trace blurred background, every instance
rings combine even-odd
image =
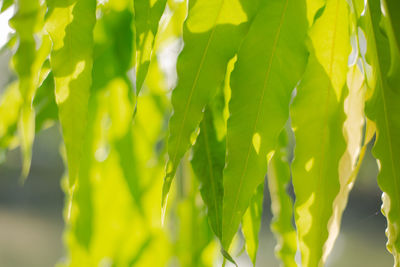
[[[34,145],[32,166],[29,177],[23,185],[21,181],[21,157],[19,148],[15,148],[0,156],[0,267],[42,267],[53,266],[62,259],[65,254],[63,243],[63,213],[64,197],[61,187],[61,178],[64,171],[63,163],[59,153],[61,139],[59,125],[55,125],[37,134]],[[327,266],[353,267],[357,266],[368,267],[393,266],[392,256],[385,249],[386,238],[384,232],[386,222],[380,211],[381,199],[381,193],[376,183],[377,167],[369,148],[353,190],[350,195],[348,206],[343,216],[342,229],[331,255],[328,260]],[[265,200],[265,207],[258,254],[258,266],[279,266],[272,252],[276,242],[269,229],[271,214],[269,206],[268,194]],[[6,83],[14,77],[9,70],[8,64],[11,54],[8,50],[0,50],[0,96]],[[7,24],[7,19],[13,14],[11,9],[0,15],[0,46],[4,43],[10,30]],[[250,261],[244,252],[239,258],[239,266],[250,266]]]

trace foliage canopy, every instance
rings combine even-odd
[[[15,29],[4,48],[12,51],[11,66],[17,78],[2,91],[0,101],[0,153],[20,145],[23,157],[23,179],[29,174],[34,134],[59,121],[64,142],[61,152],[67,167],[62,185],[65,192],[65,236],[69,257],[59,266],[165,266],[177,263],[182,266],[207,266],[215,264],[215,252],[220,246],[223,257],[233,262],[232,245],[239,228],[244,235],[246,251],[255,265],[265,188],[269,190],[274,218],[271,227],[277,239],[276,254],[283,266],[296,266],[295,253],[301,251],[301,265],[306,267],[323,266],[339,232],[341,218],[369,142],[375,142],[373,152],[380,165],[378,183],[383,193],[382,213],[387,217],[387,249],[393,254],[395,266],[400,266],[400,3],[396,0],[110,0],[2,0],[1,12],[14,7],[15,13],[9,23]],[[295,202],[286,190],[291,182],[294,188]],[[293,163],[291,147],[294,141],[295,145]],[[175,69],[174,60],[179,53]]]

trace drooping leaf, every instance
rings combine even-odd
[[[160,25],[160,32],[158,32],[155,44],[153,49],[157,51],[160,47],[162,45],[168,44],[169,42],[177,39],[182,37],[183,23],[187,15],[187,10],[188,0],[167,0],[167,7],[172,13],[170,19],[162,25]]]
[[[13,2],[13,0],[3,0],[2,3],[1,7],[0,12],[4,12],[6,10],[11,6],[12,6]]]
[[[346,150],[339,162],[339,176],[340,190],[333,203],[333,215],[330,220],[328,228],[329,230],[329,235],[325,247],[324,255],[323,257],[325,261],[333,247],[335,241],[340,231],[341,219],[343,212],[346,207],[349,194],[354,184],[356,176],[362,161],[363,153],[361,156],[362,146],[362,135],[365,118],[364,109],[366,86],[364,80],[364,76],[361,72],[358,66],[355,64],[349,68],[347,76],[347,85],[349,93],[344,103],[344,110],[347,116],[343,126],[343,133],[346,143]],[[365,139],[366,143],[364,146],[370,141]]]
[[[37,132],[44,128],[48,122],[53,121],[58,121],[58,108],[55,100],[54,83],[54,75],[50,72],[43,82],[38,88],[34,98],[33,103],[35,110],[36,114],[35,119],[35,128],[36,132]]]
[[[75,239],[85,250],[89,250],[93,232],[94,219],[93,204],[93,191],[91,183],[92,172],[94,171],[95,154],[96,152],[95,145],[101,135],[101,131],[96,118],[96,114],[98,110],[99,101],[94,97],[90,97],[88,104],[88,124],[86,128],[86,134],[83,146],[82,155],[80,159],[79,178],[72,188],[68,188],[65,190],[70,190],[72,205],[69,219],[71,231],[74,235],[69,238]],[[73,247],[71,244],[70,253],[74,253]]]
[[[256,258],[258,249],[259,241],[259,235],[261,224],[263,205],[264,188],[264,184],[262,182],[257,188],[255,193],[251,199],[249,206],[243,217],[242,222],[242,230],[245,240],[245,244],[246,250],[254,266],[256,265]]]
[[[319,17],[323,11],[324,8],[326,4],[326,0],[308,0],[306,1],[307,9],[307,19],[309,23],[310,26],[314,24],[314,23]]]
[[[259,10],[246,37],[239,50],[234,70],[231,77],[231,86],[232,94],[229,106],[230,116],[228,121],[227,140],[227,164],[224,171],[224,189],[222,231],[222,245],[227,250],[243,216],[256,189],[264,180],[267,170],[268,162],[276,146],[278,136],[288,118],[288,109],[292,91],[303,72],[307,57],[304,43],[307,27],[305,1],[265,1]]]
[[[118,154],[120,165],[130,192],[135,203],[140,211],[143,212],[142,209],[141,199],[142,191],[140,187],[139,174],[137,168],[137,162],[135,153],[134,152],[134,140],[132,139],[131,118],[132,120],[133,107],[129,100],[128,93],[129,95],[129,85],[122,78],[117,78],[109,85],[110,97],[109,95],[110,115],[111,122],[115,127],[111,128],[110,138],[112,141]]]
[[[225,162],[225,140],[218,140],[217,137],[213,122],[213,115],[211,109],[207,108],[200,126],[200,132],[193,150],[193,157],[191,161],[193,168],[195,174],[200,181],[200,190],[203,200],[207,207],[207,212],[211,226],[215,234],[219,238],[221,238],[222,206],[223,191],[222,182],[222,175]]]
[[[94,30],[94,39],[95,43],[94,48],[93,77],[94,77],[92,86],[93,90],[100,90],[106,87],[109,82],[118,77],[128,80],[126,77],[128,71],[131,66],[131,59],[133,52],[133,32],[131,28],[131,24],[133,20],[133,16],[127,5],[126,1],[108,1],[109,7],[104,11],[104,15],[97,21]],[[123,6],[123,10],[119,10],[112,5],[116,2]],[[128,98],[133,98],[130,94]]]
[[[398,115],[400,112],[400,51],[398,50],[394,25],[389,16],[385,1],[381,7],[380,1],[374,0],[368,2],[365,13],[361,15],[360,23],[366,33],[368,33],[367,46],[367,55],[366,60],[373,70],[370,73],[370,83],[375,82],[375,89],[371,98],[366,105],[366,113],[369,118],[376,123],[376,140],[373,152],[374,156],[379,160],[380,172],[378,176],[378,184],[383,192],[382,199],[383,200],[382,211],[386,217],[388,223],[386,232],[388,237],[387,248],[393,254],[395,261],[395,266],[400,265],[400,234],[399,230],[400,220],[400,145],[398,137],[400,133],[400,121]]]
[[[206,255],[207,251],[205,251],[207,246],[211,246],[215,247],[215,238],[213,242],[213,234],[209,226],[206,214],[204,212],[203,207],[199,206],[199,202],[195,200],[198,196],[198,182],[195,178],[188,181],[184,178],[189,176],[191,170],[187,157],[184,157],[178,173],[176,186],[179,192],[178,195],[179,200],[177,204],[177,211],[179,215],[179,242],[176,244],[177,254],[181,266],[192,266],[196,267],[205,266],[210,266],[214,260],[210,255]],[[222,181],[222,168],[220,176]]]
[[[0,153],[4,153],[4,151],[11,147],[15,146],[16,140],[16,134],[21,105],[22,105],[22,100],[21,96],[17,82],[13,82],[7,86],[4,92],[2,93],[0,101],[0,118],[1,116],[0,125]]]
[[[190,4],[188,17],[184,25],[183,35],[184,47],[178,59],[177,67],[178,83],[172,94],[172,104],[174,111],[169,124],[169,131],[168,150],[169,160],[167,164],[162,197],[162,207],[165,212],[166,200],[172,180],[181,159],[191,144],[190,138],[201,121],[203,109],[214,95],[224,79],[228,61],[233,57],[240,43],[248,28],[248,22],[252,17],[258,1],[254,0],[241,2],[237,0],[227,1],[221,0],[215,1],[199,0]]]
[[[136,32],[135,30],[136,40],[136,55],[135,59],[136,65],[136,94],[139,94],[148,71],[150,60],[152,56],[154,43],[158,28],[158,25],[165,8],[167,0],[134,0],[135,24]]]
[[[308,64],[303,78],[297,89],[297,93],[291,109],[292,124],[296,140],[295,157],[292,167],[294,189],[296,196],[295,210],[296,214],[295,218],[297,229],[302,262],[302,266],[321,266],[323,262],[323,256],[328,235],[328,223],[333,214],[332,205],[339,191],[339,161],[345,150],[345,142],[342,131],[345,116],[343,111],[344,99],[346,95],[345,84],[348,67],[347,63],[350,52],[348,6],[346,0],[328,0],[322,14],[313,25],[309,32],[310,41],[309,45],[310,55]]]
[[[287,191],[287,187],[290,180],[290,169],[288,161],[287,148],[288,140],[286,130],[283,130],[279,137],[279,142],[276,150],[268,166],[268,174],[267,178],[271,201],[271,207],[273,218],[271,225],[271,229],[277,240],[277,244],[275,248],[275,254],[281,261],[281,266],[293,267],[297,266],[295,260],[295,256],[297,249],[297,236],[292,222],[293,212],[293,202]]]
[[[50,60],[55,82],[55,90],[56,100],[59,111],[59,117],[62,129],[63,137],[66,148],[69,181],[71,186],[74,184],[79,172],[79,165],[84,141],[87,122],[88,102],[92,80],[93,48],[93,30],[95,22],[96,4],[96,0],[73,0],[67,2],[60,0],[48,0],[49,13],[47,18],[46,27],[51,37],[53,45]]]
[[[23,159],[22,177],[26,178],[29,172],[32,154],[32,148],[35,131],[35,114],[32,105],[33,98],[39,83],[40,68],[48,55],[50,48],[50,42],[47,35],[37,34],[43,29],[44,12],[44,8],[38,0],[27,0],[25,1],[18,1],[16,7],[16,13],[10,21],[10,23],[16,31],[18,40],[18,46],[12,60],[16,72],[19,79],[19,88],[23,102],[20,113],[18,128]],[[35,39],[35,35],[39,36],[41,43]],[[39,49],[35,48],[40,45]]]

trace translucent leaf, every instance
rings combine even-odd
[[[363,129],[365,121],[364,109],[366,86],[364,80],[364,76],[357,65],[351,66],[347,75],[347,85],[349,93],[344,103],[344,110],[347,116],[343,126],[343,134],[347,145],[346,150],[339,162],[339,174],[340,190],[333,204],[333,215],[330,220],[328,228],[329,230],[329,236],[325,246],[324,261],[325,261],[333,247],[335,241],[339,233],[340,229],[341,219],[343,212],[346,207],[349,194],[354,184],[360,165],[361,165],[364,153],[361,154],[362,149]],[[370,139],[364,138],[364,150]],[[366,127],[370,127],[369,123]]]
[[[271,208],[273,216],[271,225],[271,229],[277,240],[277,244],[275,248],[275,254],[281,261],[281,266],[292,267],[298,266],[295,261],[295,256],[297,249],[297,236],[292,222],[293,212],[293,202],[287,191],[287,187],[290,181],[290,169],[288,161],[287,148],[288,140],[286,130],[283,130],[279,137],[279,142],[275,153],[268,166],[268,184],[271,200]]]
[[[38,34],[43,27],[44,13],[45,8],[37,1],[25,0],[27,1],[18,1],[16,8],[16,13],[9,22],[16,31],[18,42],[17,49],[12,59],[13,65],[18,77],[19,88],[23,102],[20,115],[18,127],[23,158],[22,178],[26,178],[29,172],[32,154],[32,148],[35,131],[35,114],[32,105],[33,98],[39,83],[40,70],[50,51],[50,41],[47,35]],[[35,39],[39,35],[39,40]]]
[[[365,61],[372,66],[371,80],[377,82],[371,98],[367,103],[366,108],[366,113],[369,119],[376,123],[376,140],[373,152],[374,156],[378,159],[380,170],[378,177],[378,184],[383,192],[382,199],[383,200],[382,211],[386,217],[388,222],[386,233],[388,238],[387,247],[394,257],[396,266],[400,265],[400,234],[399,230],[400,220],[400,185],[400,145],[399,141],[400,127],[399,112],[400,104],[400,79],[400,57],[394,30],[396,29],[388,14],[387,8],[385,4],[381,5],[380,1],[374,0],[368,2],[368,8],[366,14],[360,19],[362,27],[371,34],[367,40],[367,46],[368,56]]]
[[[165,211],[166,200],[169,189],[179,163],[184,154],[189,148],[191,144],[190,138],[200,123],[203,109],[214,95],[224,79],[228,61],[233,57],[240,43],[248,28],[248,22],[257,6],[257,1],[253,0],[240,3],[239,0],[227,1],[220,0],[216,1],[199,0],[190,4],[188,17],[185,23],[183,33],[184,48],[179,57],[177,63],[178,83],[172,94],[172,104],[174,111],[169,124],[169,131],[168,150],[169,160],[167,164],[162,197],[162,206]]]
[[[308,64],[304,76],[297,89],[297,94],[291,108],[292,125],[296,139],[295,158],[292,165],[293,183],[296,199],[295,208],[296,214],[295,218],[298,234],[302,266],[319,266],[324,264],[322,257],[325,249],[325,243],[328,237],[328,223],[332,215],[333,210],[332,205],[339,191],[339,161],[345,150],[345,142],[342,131],[345,115],[343,110],[344,100],[346,95],[345,86],[348,67],[347,65],[350,52],[348,5],[346,0],[328,0],[322,14],[313,25],[309,32],[311,41],[309,45],[310,55]]]
[[[52,121],[58,121],[58,108],[55,99],[54,80],[54,76],[50,72],[43,82],[37,90],[33,102],[36,114],[35,119],[35,128],[37,132],[46,127],[46,124]]]
[[[222,231],[222,245],[227,250],[243,216],[257,187],[263,182],[267,171],[267,166],[277,144],[278,137],[288,118],[289,106],[292,91],[303,73],[307,57],[306,49],[304,43],[307,27],[305,1],[265,1],[254,20],[248,34],[242,44],[237,56],[237,61],[231,77],[231,86],[232,94],[229,106],[230,116],[228,121],[227,140],[227,161],[224,173],[224,189]]]
[[[191,161],[193,168],[195,174],[200,181],[200,191],[203,199],[208,209],[207,213],[210,221],[211,226],[215,234],[219,238],[221,238],[222,206],[223,191],[222,180],[223,169],[225,164],[225,139],[218,141],[213,122],[213,115],[211,109],[207,108],[200,126],[200,133],[194,146],[193,151],[193,157]]]
[[[1,116],[0,125],[0,152],[8,148],[15,146],[16,140],[15,135],[16,137],[17,126],[20,113],[20,109],[22,104],[22,100],[17,81],[7,86],[5,90],[2,94],[0,100],[0,118]]]
[[[4,12],[6,10],[13,4],[13,0],[3,0],[2,3],[1,7],[0,12]]]
[[[254,266],[255,266],[257,253],[259,242],[259,235],[261,224],[263,205],[264,187],[263,183],[259,185],[250,201],[249,207],[245,213],[242,220],[242,229],[245,240],[246,250]]]
[[[136,93],[139,94],[147,74],[153,51],[154,44],[159,22],[165,8],[167,0],[134,0],[134,4],[136,36]]]
[[[95,22],[96,0],[76,0],[67,2],[60,0],[48,0],[47,2],[49,9],[47,16],[46,27],[51,37],[53,45],[50,60],[55,82],[55,93],[66,151],[69,181],[71,186],[74,184],[79,172],[79,167],[83,144],[86,131],[89,93],[92,81],[93,47],[93,30]]]

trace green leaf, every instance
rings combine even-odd
[[[288,118],[288,109],[292,91],[303,73],[307,57],[306,49],[304,43],[307,27],[305,2],[289,0],[285,1],[265,1],[254,20],[248,34],[242,44],[238,54],[236,65],[231,77],[231,86],[232,94],[229,109],[231,114],[228,121],[227,142],[227,163],[224,173],[224,191],[222,229],[222,245],[227,250],[243,216],[256,189],[264,180],[267,170],[268,162],[272,155],[277,143],[278,136]]]
[[[130,10],[126,7],[120,11],[114,9],[112,5],[115,1],[108,2],[111,6],[106,10],[101,18],[97,20],[94,31],[94,39],[95,43],[94,48],[93,77],[94,77],[92,86],[93,90],[100,90],[107,86],[108,83],[116,77],[120,77],[127,80],[126,76],[128,71],[131,66],[131,60],[133,52],[133,32],[131,28],[131,24],[133,20],[133,16]]]
[[[234,55],[240,43],[248,28],[248,22],[251,18],[258,1],[252,0],[241,3],[237,0],[228,1],[220,0],[215,1],[199,0],[190,4],[188,17],[184,25],[183,35],[184,47],[178,59],[177,65],[178,83],[172,94],[172,104],[174,111],[169,123],[169,131],[168,150],[169,160],[167,164],[162,196],[162,207],[165,212],[166,200],[172,180],[181,159],[191,145],[191,136],[201,121],[203,109],[214,95],[224,79],[228,62]]]
[[[92,239],[94,219],[94,206],[92,198],[93,198],[93,187],[91,184],[92,174],[90,173],[94,170],[95,152],[96,152],[95,143],[101,134],[101,125],[96,120],[96,115],[98,111],[99,102],[95,97],[91,97],[88,103],[88,124],[86,128],[86,134],[81,157],[80,160],[79,178],[71,189],[70,194],[71,200],[75,205],[71,207],[73,215],[70,215],[70,225],[73,236],[83,248],[89,251],[90,245]]]
[[[36,113],[35,120],[35,131],[37,132],[46,127],[46,124],[52,121],[58,121],[58,108],[55,100],[54,83],[54,75],[50,72],[38,89],[35,95],[33,102],[34,108]]]
[[[330,220],[328,227],[329,233],[328,239],[325,246],[324,259],[326,259],[333,247],[335,241],[339,233],[340,229],[342,214],[346,207],[349,194],[353,186],[365,152],[361,156],[360,152],[364,151],[366,144],[370,141],[364,138],[365,143],[362,147],[362,137],[365,118],[364,109],[366,86],[364,80],[364,76],[358,66],[355,64],[349,68],[347,76],[347,85],[349,93],[344,103],[344,110],[347,116],[343,126],[343,133],[346,143],[346,149],[339,162],[339,174],[340,190],[333,203],[333,215]]]
[[[35,131],[35,114],[32,105],[33,98],[39,83],[40,70],[44,62],[50,51],[50,43],[48,36],[38,33],[43,29],[44,12],[44,8],[37,0],[33,1],[29,0],[18,1],[16,7],[17,11],[10,21],[10,23],[16,31],[18,40],[18,46],[12,60],[16,72],[19,79],[19,88],[23,101],[18,126],[21,148],[23,156],[22,178],[26,178],[29,172],[32,154],[32,148]],[[40,37],[41,44],[35,39],[35,35]],[[40,45],[39,49],[35,48]]]
[[[387,19],[391,21],[390,22],[393,34],[393,40],[391,40],[393,46],[397,46],[397,48],[400,54],[400,20],[399,13],[398,13],[400,9],[400,2],[396,0],[384,0],[385,5],[385,9],[387,13]]]
[[[93,30],[95,22],[96,0],[72,0],[68,1],[58,0],[48,0],[49,13],[47,18],[46,27],[51,37],[53,44],[50,60],[55,82],[55,92],[64,141],[66,148],[68,171],[70,186],[74,184],[78,176],[80,160],[86,131],[88,107],[88,102],[92,80],[93,48]]]
[[[256,259],[259,242],[259,235],[261,224],[263,206],[264,186],[264,182],[257,187],[257,188],[255,193],[250,201],[249,207],[245,213],[242,220],[242,229],[245,241],[246,250],[254,266],[256,265]]]
[[[13,4],[13,0],[4,0],[2,1],[2,5],[0,11],[0,12],[4,12],[6,10]]]
[[[388,223],[386,232],[388,237],[387,248],[393,254],[395,261],[395,266],[400,265],[400,235],[399,231],[400,223],[400,141],[398,137],[400,133],[400,120],[398,116],[400,109],[400,57],[393,25],[388,14],[386,5],[381,6],[385,15],[382,16],[380,1],[369,1],[367,13],[360,20],[363,27],[371,34],[367,40],[367,45],[368,57],[366,59],[373,69],[371,80],[377,83],[371,99],[367,102],[366,109],[366,113],[369,118],[376,123],[377,136],[373,152],[374,156],[379,160],[380,172],[378,176],[378,184],[383,192],[382,199],[383,200],[382,211],[386,217]]]
[[[322,14],[309,31],[311,41],[309,45],[310,55],[308,65],[303,78],[297,89],[297,93],[291,109],[292,125],[295,133],[296,141],[295,158],[292,166],[294,191],[296,195],[296,201],[295,206],[296,214],[295,218],[303,266],[321,266],[324,262],[323,256],[328,235],[328,224],[333,212],[332,205],[339,191],[339,161],[345,151],[345,142],[342,131],[345,115],[343,109],[345,94],[345,83],[348,68],[347,64],[350,51],[348,8],[347,0],[328,0]]]
[[[206,108],[203,119],[200,125],[200,132],[193,149],[193,157],[191,162],[195,175],[200,181],[200,192],[208,210],[207,212],[211,226],[215,234],[219,238],[221,238],[222,206],[223,191],[222,180],[223,170],[225,163],[225,139],[221,140],[221,141],[217,139],[217,135],[214,126],[214,120],[212,112],[210,108]]]
[[[12,143],[16,143],[15,137],[22,103],[22,99],[17,82],[13,82],[7,86],[5,90],[2,94],[0,100],[0,118],[1,116],[0,125],[0,153],[1,151],[16,145]]]
[[[159,22],[165,8],[167,0],[134,0],[135,21],[136,35],[136,59],[135,57],[136,65],[136,94],[138,95],[142,87],[147,74],[153,51],[154,44]]]
[[[271,229],[277,240],[277,244],[275,248],[275,254],[281,261],[281,266],[293,267],[297,266],[295,260],[295,256],[297,249],[297,236],[292,222],[293,212],[293,202],[287,191],[287,187],[290,182],[290,169],[288,161],[287,148],[288,140],[286,130],[283,130],[279,137],[279,142],[276,150],[268,166],[268,176],[267,180],[271,199],[271,208],[273,216],[271,225]]]

